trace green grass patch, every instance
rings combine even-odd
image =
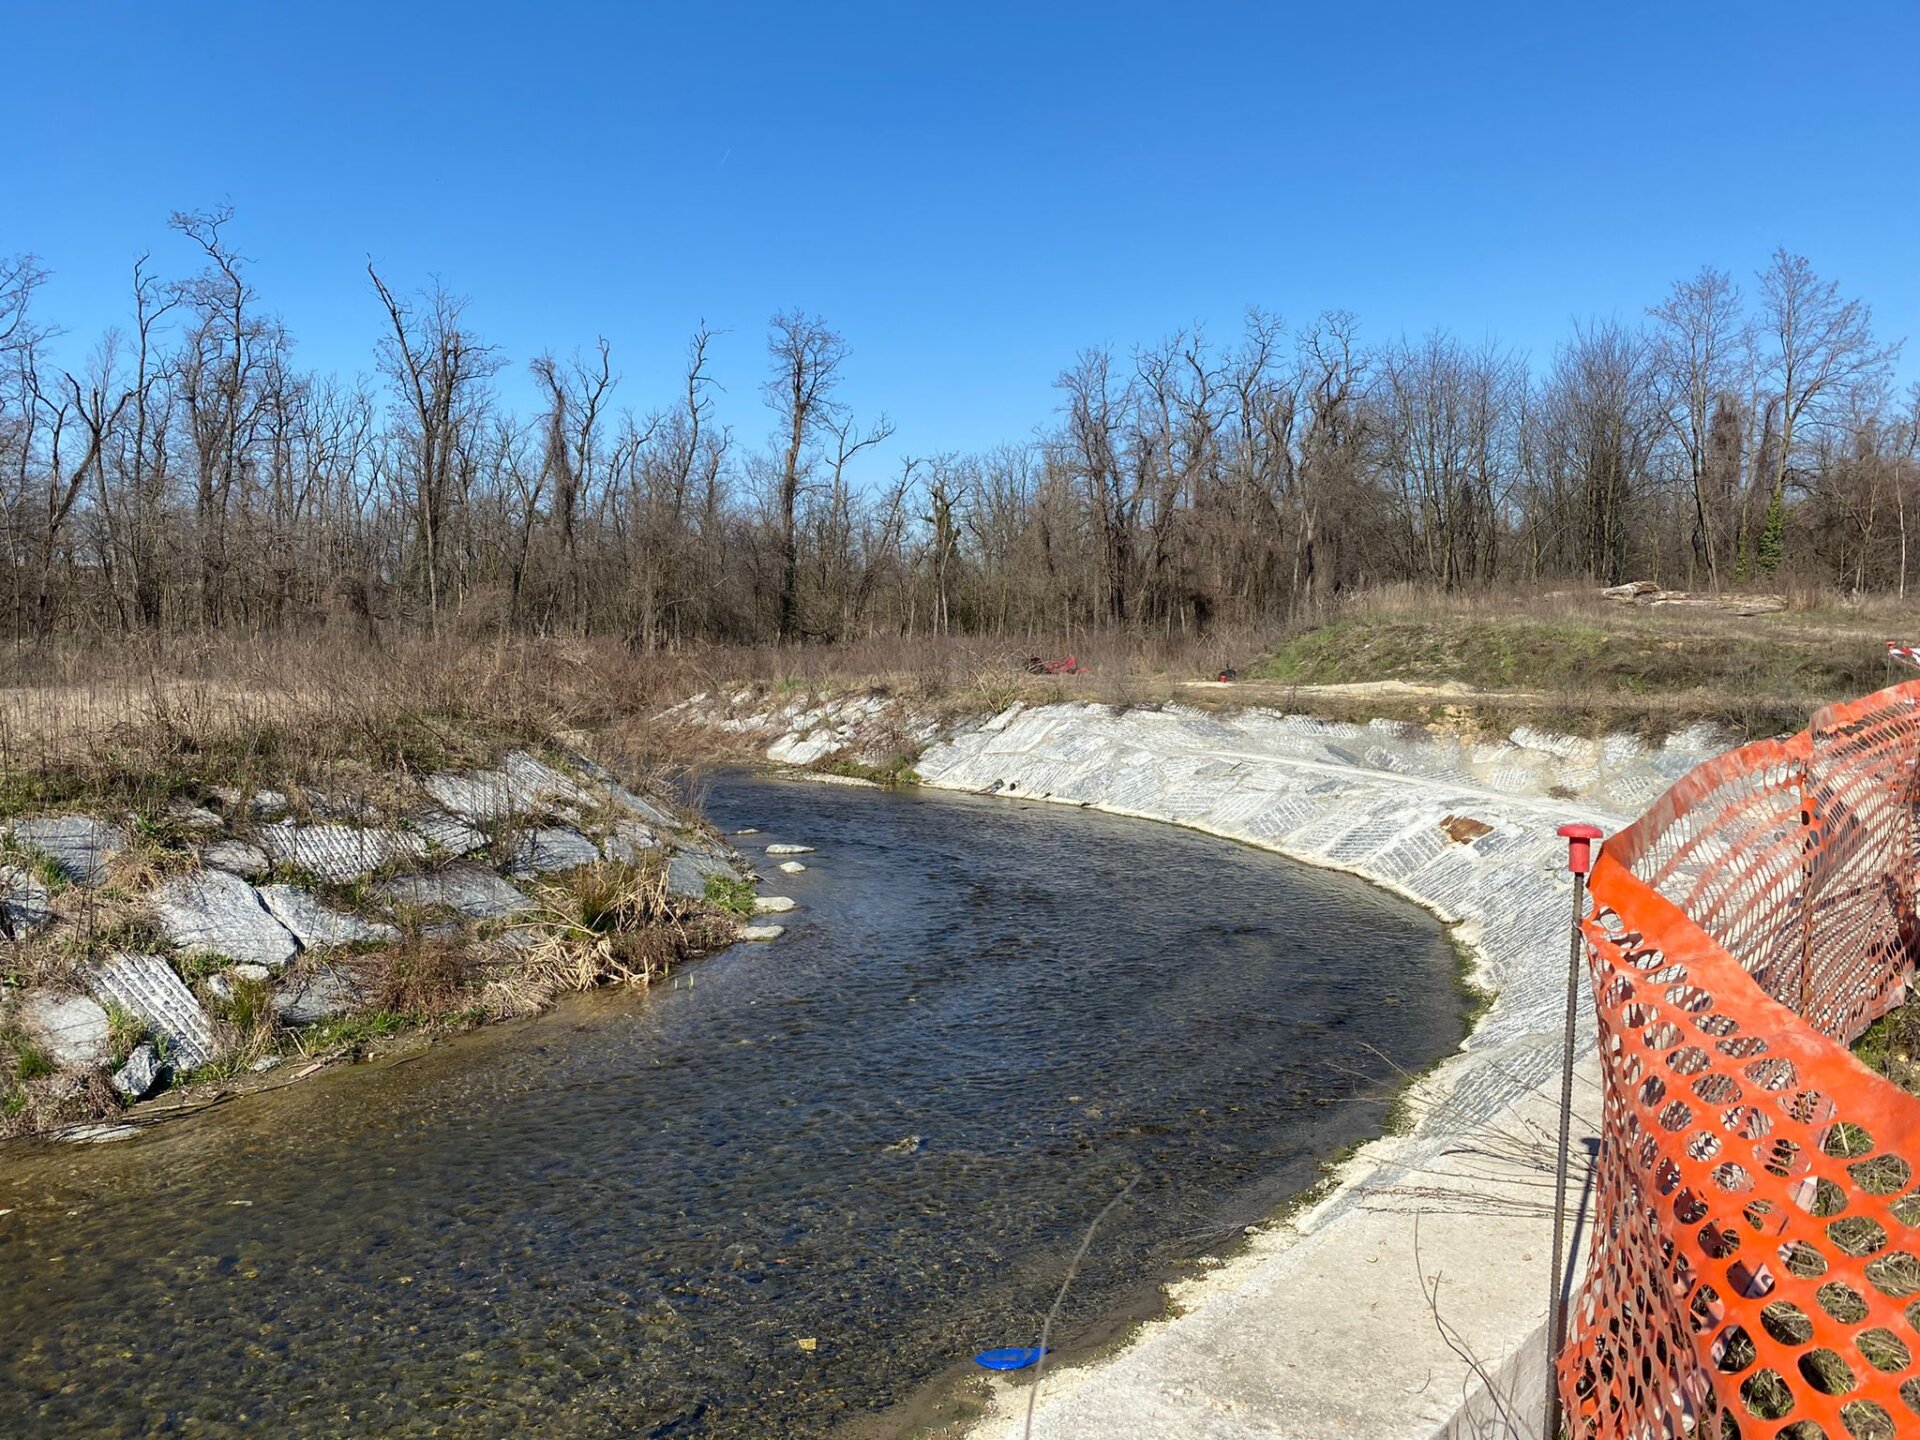
[[[745,881],[722,875],[710,875],[705,882],[705,899],[709,905],[743,918],[752,917],[756,898],[753,886]]]

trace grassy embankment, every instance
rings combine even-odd
[[[196,869],[205,834],[188,807],[222,810],[243,839],[246,809],[232,797],[282,791],[291,819],[392,819],[419,812],[421,776],[493,765],[507,749],[589,745],[630,772],[655,760],[634,720],[653,708],[652,667],[622,666],[614,653],[587,664],[565,647],[414,647],[398,654],[313,647],[233,647],[171,656],[144,669],[102,656],[39,664],[27,683],[0,690],[0,819],[83,812],[116,820],[130,837],[99,886],[72,885],[41,856],[0,838],[0,862],[28,869],[50,890],[54,923],[0,943],[0,1137],[108,1115],[117,1104],[102,1075],[66,1076],[6,1016],[10,997],[36,987],[77,990],[82,972],[107,951],[162,952],[208,1005],[223,1039],[224,1059],[182,1081],[225,1080],[273,1053],[333,1057],[361,1053],[394,1036],[532,1013],[558,994],[616,980],[645,983],[731,933],[723,917],[751,909],[751,900],[722,885],[705,906],[672,899],[657,856],[633,865],[603,862],[532,883],[534,909],[509,921],[448,926],[446,915],[403,907],[388,917],[373,897],[384,870],[343,885],[279,865],[270,878],[300,884],[333,908],[399,924],[400,942],[346,947],[328,958],[351,968],[365,1003],[348,1016],[297,1030],[282,1025],[265,986],[237,980],[223,999],[206,988],[224,959],[170,953],[143,899],[158,882]],[[499,864],[513,854],[523,826],[509,818],[487,825],[484,858]],[[148,1035],[133,1016],[110,1010],[115,1065]]]

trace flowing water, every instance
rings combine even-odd
[[[708,796],[708,813],[751,854],[771,840],[811,843],[807,873],[763,885],[801,901],[780,942],[735,947],[650,994],[586,996],[538,1020],[441,1044],[410,1063],[341,1070],[116,1144],[0,1151],[0,1433],[9,1436],[811,1436],[900,1423],[865,1420],[953,1374],[981,1347],[1031,1343],[1088,1221],[1131,1180],[1075,1281],[1058,1334],[1071,1350],[1151,1301],[1153,1284],[1315,1181],[1318,1160],[1381,1128],[1392,1067],[1422,1068],[1458,1043],[1463,1024],[1448,942],[1429,916],[1358,881],[1180,830],[1057,807],[724,776]]]

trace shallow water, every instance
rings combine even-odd
[[[819,1436],[901,1401],[984,1346],[1031,1343],[1085,1225],[1128,1181],[1137,1186],[1102,1226],[1061,1320],[1066,1344],[1095,1335],[1160,1277],[1313,1182],[1319,1159],[1380,1128],[1391,1067],[1421,1068],[1455,1046],[1463,1030],[1449,944],[1429,916],[1357,881],[1185,831],[1056,807],[723,776],[707,811],[750,852],[777,840],[815,844],[807,873],[763,885],[801,901],[780,942],[736,947],[650,995],[589,996],[537,1021],[462,1038],[403,1065],[343,1070],[112,1146],[0,1151],[0,1292],[0,1434],[11,1436]]]

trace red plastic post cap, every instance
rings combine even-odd
[[[1570,872],[1583,875],[1589,872],[1592,857],[1591,852],[1592,842],[1603,839],[1603,831],[1594,825],[1581,823],[1568,823],[1559,827],[1557,833],[1569,842],[1568,867]]]

